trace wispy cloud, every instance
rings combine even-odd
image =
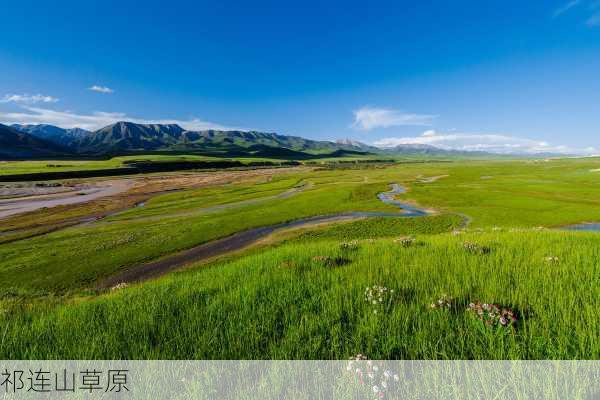
[[[128,121],[143,124],[177,124],[188,130],[203,130],[207,129],[228,130],[241,129],[229,127],[195,118],[187,120],[167,119],[144,119],[127,116],[125,113],[113,112],[94,112],[90,114],[80,114],[69,111],[59,111],[36,107],[24,106],[22,112],[0,112],[0,121],[7,124],[50,124],[65,128],[72,128],[77,127],[89,130],[95,130],[119,121]]]
[[[59,101],[59,99],[51,96],[47,96],[39,94],[33,95],[24,94],[20,95],[16,94],[8,94],[0,99],[0,103],[11,103],[29,104],[33,104],[41,102],[46,103],[55,103]]]
[[[368,130],[379,128],[387,128],[397,126],[429,126],[436,117],[436,115],[408,113],[398,110],[382,108],[376,108],[366,106],[354,111],[354,121],[352,125],[355,129]]]
[[[104,94],[112,93],[115,91],[109,87],[97,85],[94,85],[88,88],[89,90],[101,93],[106,93]]]
[[[572,0],[555,9],[553,13],[553,18],[557,18],[570,11],[577,7],[581,10],[580,16],[582,13],[588,17],[585,19],[585,23],[588,27],[592,28],[596,27],[600,27],[600,12],[597,11],[600,7],[600,1],[596,0]]]
[[[552,17],[556,18],[570,10],[575,7],[581,3],[581,0],[572,0],[562,5],[556,9],[555,10]]]
[[[586,25],[590,27],[596,27],[600,26],[600,13],[597,13],[593,15],[586,21]]]
[[[593,148],[575,148],[559,145],[552,145],[547,142],[501,134],[471,133],[440,133],[429,129],[419,136],[413,137],[392,137],[379,140],[373,143],[378,147],[387,148],[405,144],[413,144],[432,145],[444,149],[468,151],[482,151],[505,154],[524,154],[547,153],[570,154],[598,154],[600,150]]]

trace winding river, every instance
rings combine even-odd
[[[579,231],[600,231],[600,223],[580,223],[582,224],[577,224],[563,227],[562,229],[564,230]]]
[[[255,228],[234,234],[230,236],[203,244],[146,264],[139,265],[106,279],[98,285],[102,288],[109,288],[124,282],[137,282],[149,279],[177,269],[187,264],[206,260],[242,249],[268,236],[277,231],[284,229],[297,228],[326,223],[354,220],[371,217],[390,217],[397,218],[420,217],[430,215],[428,211],[394,199],[396,195],[405,193],[406,189],[398,184],[391,184],[392,190],[378,194],[378,199],[384,203],[397,207],[404,212],[399,213],[385,212],[372,212],[362,211],[341,213],[332,215],[314,216],[268,226]]]

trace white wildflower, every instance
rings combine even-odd
[[[128,284],[124,282],[121,282],[111,288],[111,290],[118,290],[123,289],[128,287]]]

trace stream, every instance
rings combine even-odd
[[[152,278],[179,268],[189,263],[202,261],[242,249],[262,239],[279,230],[309,226],[318,224],[353,220],[371,217],[388,217],[399,218],[420,217],[429,215],[428,211],[397,200],[393,197],[399,194],[405,193],[406,189],[398,184],[391,184],[392,190],[378,194],[378,199],[384,203],[397,207],[403,211],[401,213],[366,211],[347,212],[330,215],[314,216],[268,226],[255,228],[240,232],[224,238],[205,243],[149,263],[136,266],[106,279],[98,285],[102,288],[110,288],[120,283],[137,282]]]

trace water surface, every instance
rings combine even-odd
[[[564,227],[562,229],[566,230],[579,231],[600,231],[600,223],[580,223],[582,224],[577,224]]]

